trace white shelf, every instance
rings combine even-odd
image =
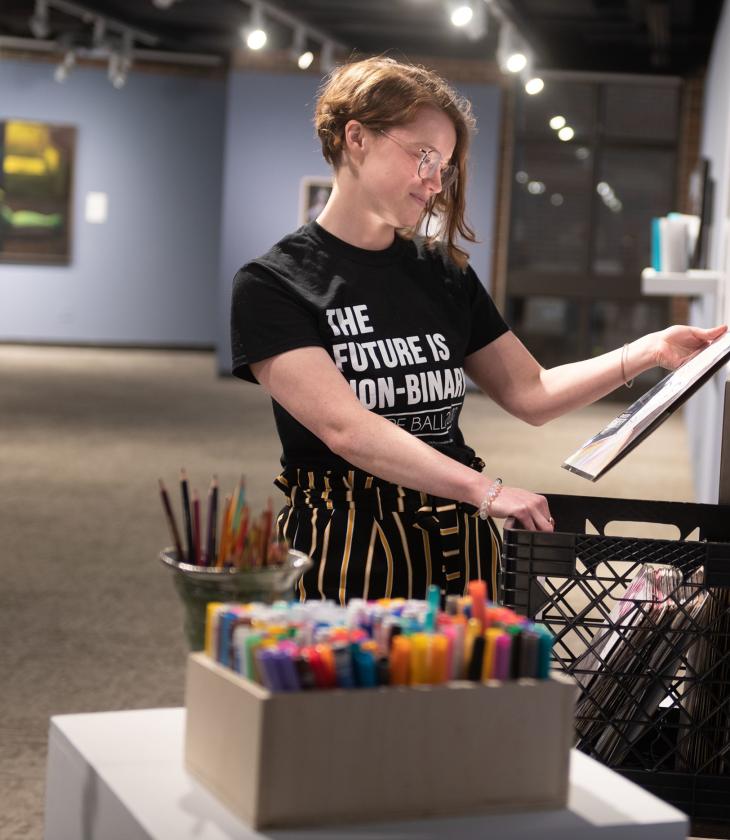
[[[643,295],[668,296],[677,295],[694,297],[705,295],[717,294],[720,284],[724,277],[724,272],[712,270],[689,270],[685,272],[658,272],[651,268],[647,268],[642,271],[642,291]]]

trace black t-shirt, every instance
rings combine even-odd
[[[296,348],[319,346],[327,351],[363,405],[456,460],[468,464],[475,453],[466,445],[457,423],[465,394],[464,358],[502,335],[508,328],[471,267],[462,272],[439,250],[426,248],[421,240],[408,241],[397,236],[390,247],[379,251],[364,250],[341,241],[313,221],[281,240],[265,255],[246,264],[237,274],[233,283],[231,337],[234,375],[255,383],[250,364]],[[283,448],[282,466],[320,469],[345,469],[352,468],[273,400],[275,420]]]

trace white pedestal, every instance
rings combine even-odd
[[[51,719],[47,779],[45,840],[202,840],[328,838],[440,838],[512,840],[534,837],[544,840],[675,840],[687,837],[688,823],[686,816],[579,752],[572,752],[569,803],[565,810],[347,826],[256,832],[241,823],[203,787],[193,780],[183,769],[184,708],[146,710],[58,716]]]

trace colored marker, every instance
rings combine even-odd
[[[479,621],[481,633],[486,629],[486,618],[485,614],[487,589],[485,580],[473,580],[469,582],[468,591],[471,597],[472,609],[472,617]]]
[[[432,684],[441,684],[445,682],[449,679],[448,661],[448,641],[446,636],[440,634],[432,637],[431,642],[431,654],[429,666],[429,682]]]
[[[525,630],[521,635],[520,659],[518,677],[537,678],[538,673],[538,659],[539,635],[535,632],[531,630]]]
[[[408,685],[410,677],[411,641],[410,637],[395,635],[392,640],[392,645],[390,657],[390,685]]]
[[[539,638],[538,645],[538,658],[537,675],[539,679],[547,679],[550,673],[553,641],[553,636],[547,628],[543,625],[535,625],[535,630],[538,634]]]
[[[484,635],[480,634],[473,639],[471,656],[469,662],[467,672],[467,679],[474,681],[481,681],[482,677],[485,643]]]
[[[485,650],[484,663],[482,675],[483,680],[493,679],[495,674],[496,654],[496,641],[504,632],[500,629],[492,627],[487,630],[485,634]]]
[[[504,633],[496,639],[495,646],[495,662],[494,675],[497,680],[506,680],[510,678],[510,666],[511,658],[512,638],[508,633]]]
[[[424,633],[414,633],[411,637],[411,660],[410,664],[411,680],[411,684],[428,684],[429,669],[430,647],[431,637]]]

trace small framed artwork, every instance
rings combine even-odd
[[[0,263],[67,264],[71,261],[71,244],[72,192],[76,129],[70,126],[53,125],[41,122],[11,119],[0,120]]]
[[[301,179],[300,190],[300,197],[299,224],[303,225],[315,220],[324,208],[332,190],[333,182],[331,177],[305,177]]]

